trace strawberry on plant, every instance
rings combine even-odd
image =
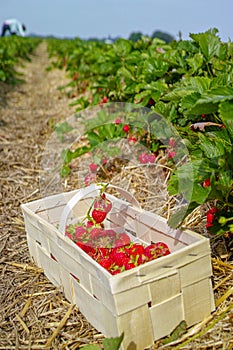
[[[169,141],[169,146],[173,148],[175,147],[176,143],[174,138],[170,138]]]
[[[115,123],[117,125],[121,124],[121,119],[120,118],[116,118]]]
[[[150,106],[152,106],[156,103],[155,102],[151,97],[148,102],[149,107]]]
[[[89,166],[91,172],[94,173],[97,171],[98,167],[98,165],[97,164],[92,162]]]
[[[132,145],[136,143],[137,142],[137,138],[132,136],[131,135],[128,139],[129,145]]]
[[[205,180],[204,179],[202,186],[205,188],[209,187],[211,184],[210,178],[209,178]]]
[[[212,208],[208,210],[206,214],[207,223],[206,224],[206,228],[212,227],[213,225],[213,221],[215,216],[213,215],[218,211],[214,208]]]
[[[129,125],[125,124],[123,127],[123,131],[126,133],[128,133],[130,129]]]
[[[108,102],[108,97],[106,96],[105,95],[99,103],[99,105],[102,105]]]
[[[140,154],[139,154],[138,158],[141,164],[154,163],[156,159],[156,155],[154,154],[152,154],[144,152]]]
[[[88,186],[93,183],[97,183],[97,177],[96,173],[89,173],[85,176],[84,180],[85,186]]]
[[[172,150],[169,150],[168,152],[168,156],[169,160],[170,158],[174,158],[176,156],[176,152]]]

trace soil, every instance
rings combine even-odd
[[[46,43],[42,42],[39,46],[29,62],[22,62],[18,69],[23,75],[24,83],[11,86],[0,84],[0,139],[1,185],[0,258],[0,349],[78,349],[86,344],[101,344],[103,336],[89,324],[85,318],[76,307],[70,305],[60,290],[53,286],[44,275],[42,270],[38,268],[31,262],[27,244],[24,224],[20,204],[40,198],[40,177],[41,157],[44,151],[46,143],[53,131],[52,125],[67,118],[73,114],[75,110],[70,104],[70,100],[66,93],[66,89],[60,91],[58,87],[69,83],[65,71],[56,69],[48,70],[48,66],[51,62],[46,51]],[[201,324],[193,328],[172,344],[166,345],[161,341],[155,343],[151,349],[233,349],[233,290],[232,283],[233,263],[213,254],[213,280],[215,296],[218,306],[213,314]],[[204,224],[200,222],[199,232]]]

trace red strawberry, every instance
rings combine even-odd
[[[117,238],[115,242],[115,247],[124,246],[129,244],[130,242],[130,237],[125,233],[121,233],[117,235]]]
[[[89,228],[94,226],[94,222],[90,220],[88,220],[86,224],[87,228]]]
[[[111,253],[110,252],[110,257],[114,263],[118,266],[123,266],[124,260],[126,264],[126,258],[128,262],[130,260],[129,257],[127,257],[125,253],[120,251],[116,249],[113,249]]]
[[[99,105],[103,105],[103,104],[108,102],[108,97],[106,96],[105,95],[99,103]]]
[[[102,223],[105,219],[107,214],[106,211],[104,211],[100,209],[93,209],[92,213],[92,217],[94,221],[98,224],[98,223]]]
[[[125,264],[124,265],[126,270],[129,270],[137,266],[134,264],[136,263],[128,262]]]
[[[214,214],[218,211],[216,210],[218,209],[212,208],[208,210],[206,214],[207,223],[206,224],[206,228],[212,227],[213,226]]]
[[[127,253],[131,256],[136,257],[137,255],[141,255],[144,254],[144,250],[145,248],[140,244],[135,244],[137,243],[133,244],[128,248],[126,248]]]
[[[112,275],[115,275],[121,272],[122,271],[118,268],[115,269],[110,271]]]
[[[77,247],[78,246],[84,251],[89,254],[92,253],[93,253],[95,252],[94,248],[86,244],[80,242],[76,242]]]
[[[176,142],[174,138],[170,138],[169,141],[169,146],[173,148],[174,146],[175,148]]]
[[[137,260],[137,265],[139,265],[143,264],[149,260],[147,256],[144,254],[143,254],[139,256]]]
[[[90,235],[90,239],[93,240],[101,236],[102,230],[101,228],[95,227],[91,229],[89,233]]]
[[[168,244],[166,244],[163,242],[157,242],[154,244],[157,250],[157,255],[161,256],[165,256],[170,254],[170,251],[167,245]]]
[[[123,127],[123,131],[126,133],[128,133],[130,129],[129,125],[125,124]]]
[[[169,151],[168,152],[168,158],[174,158],[176,156],[176,152],[172,150],[171,150]]]
[[[112,263],[109,258],[102,258],[96,261],[103,267],[108,270],[109,270],[112,264]]]
[[[120,118],[116,118],[115,123],[117,125],[121,124],[121,119]]]
[[[111,238],[115,238],[116,236],[116,232],[112,229],[104,229],[106,230],[102,230],[104,231],[103,234],[104,235]]]
[[[97,164],[92,162],[89,166],[91,172],[95,173],[97,171],[98,165]]]
[[[150,245],[145,248],[145,254],[150,260],[152,259],[156,259],[156,258],[170,254],[170,251],[168,247],[165,243],[161,242],[157,242]]]
[[[205,188],[209,187],[211,184],[210,178],[209,178],[205,180],[204,179],[202,186]]]
[[[109,254],[110,256],[111,250],[110,248],[102,247],[97,247],[97,254],[101,257],[103,258],[107,258],[107,256],[110,260]]]

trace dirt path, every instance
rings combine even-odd
[[[73,114],[74,110],[69,105],[70,101],[63,92],[58,91],[57,87],[69,82],[63,71],[57,70],[47,71],[49,60],[46,50],[46,44],[42,43],[33,56],[31,62],[24,62],[24,66],[19,68],[23,75],[25,83],[12,88],[4,85],[0,85],[0,147],[1,177],[0,249],[0,349],[39,349],[44,348],[45,344],[50,345],[50,338],[70,306],[60,292],[47,280],[39,269],[33,268],[29,256],[20,204],[40,197],[39,182],[40,159],[47,140],[52,131],[49,125],[51,120],[58,122]],[[95,332],[75,308],[71,314],[67,325],[51,344],[51,349],[62,349],[62,344],[69,339],[70,344],[78,346],[94,340]],[[78,329],[74,334],[74,326]]]
[[[59,91],[57,87],[63,85],[68,81],[63,71],[55,70],[47,71],[49,60],[46,50],[46,45],[44,41],[38,48],[31,62],[25,62],[24,66],[20,68],[24,75],[25,83],[13,88],[0,85],[0,156],[1,172],[0,177],[1,187],[0,200],[1,204],[0,213],[0,335],[0,350],[15,349],[44,349],[47,344],[47,349],[79,349],[82,345],[94,342],[100,343],[103,336],[93,329],[76,308],[73,308],[65,325],[61,328],[61,321],[68,311],[70,306],[61,292],[54,287],[44,276],[41,270],[35,267],[30,261],[20,204],[40,197],[39,180],[40,160],[47,140],[52,132],[50,121],[58,122],[71,115],[75,111],[69,105],[69,100],[63,92]],[[182,349],[223,349],[232,337],[232,319],[227,312],[211,331],[191,343],[186,344]],[[231,280],[229,279],[220,285],[227,290],[230,286]],[[216,318],[228,305],[223,303],[222,308],[215,314]],[[226,270],[222,270],[221,277],[224,281]],[[153,349],[161,348],[159,341]],[[220,290],[220,295],[224,294],[224,290]],[[230,275],[232,270],[226,272]]]

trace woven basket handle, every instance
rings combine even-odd
[[[68,201],[62,212],[59,224],[58,229],[61,233],[65,235],[66,223],[69,215],[71,211],[79,201],[86,197],[88,198],[88,196],[94,197],[99,195],[99,190],[101,190],[103,185],[107,185],[106,184],[96,185],[98,184],[93,184],[89,186],[81,189]],[[108,186],[107,187],[115,189],[118,192],[131,204],[135,207],[137,208],[141,208],[140,204],[139,203],[134,196],[127,191],[123,189],[120,187],[114,185],[108,184]]]

